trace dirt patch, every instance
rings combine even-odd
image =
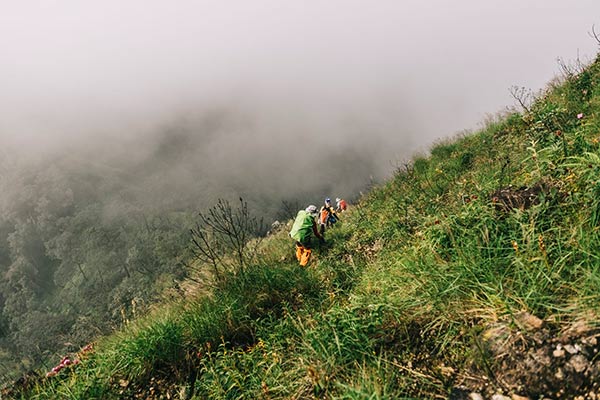
[[[539,204],[542,197],[547,196],[551,193],[551,186],[547,183],[543,182],[539,182],[529,187],[525,186],[517,188],[510,186],[496,190],[489,196],[497,211],[507,213],[515,209],[527,209],[534,205]]]
[[[461,384],[456,386],[454,399],[582,399],[600,399],[600,328],[590,326],[582,322],[573,324],[566,329],[560,330],[527,313],[522,313],[509,323],[500,323],[489,327],[480,335],[477,345],[480,357],[469,372],[463,375]]]

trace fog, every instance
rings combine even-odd
[[[4,157],[32,161],[61,160],[61,168],[91,168],[98,164],[135,175],[133,191],[143,200],[157,195],[166,202],[201,193],[211,197],[253,190],[255,196],[278,201],[309,194],[351,197],[368,182],[388,177],[397,161],[407,159],[417,151],[426,151],[432,142],[465,129],[477,128],[484,117],[514,104],[508,89],[514,85],[540,90],[558,71],[556,60],[594,59],[598,45],[589,35],[593,24],[600,25],[600,2],[593,0],[416,1],[383,0],[372,2],[354,0],[304,1],[259,0],[251,1],[186,1],[142,0],[89,2],[76,0],[25,0],[17,2],[3,1],[0,17],[0,132]]]

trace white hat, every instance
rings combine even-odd
[[[336,202],[340,202],[342,200],[340,198],[336,198]]]
[[[318,208],[314,205],[309,205],[305,210],[305,211],[314,216],[316,216],[318,214],[317,209]]]

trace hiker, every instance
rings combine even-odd
[[[325,241],[323,235],[318,231],[316,221],[318,214],[317,207],[313,205],[309,205],[305,210],[300,210],[297,215],[289,234],[296,242],[296,257],[302,267],[306,266],[309,260],[312,250],[311,240],[313,234],[322,244]]]
[[[340,198],[336,198],[336,211],[341,213],[347,210],[347,205],[346,201]]]
[[[332,206],[330,197],[325,199],[325,204],[321,207],[319,220],[320,228],[320,233],[323,235],[326,227],[331,227],[334,223],[338,221],[339,219],[336,212]]]

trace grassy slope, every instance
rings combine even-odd
[[[600,217],[600,61],[583,70],[566,76],[565,82],[551,88],[522,114],[514,113],[488,125],[484,130],[434,146],[429,157],[416,158],[384,185],[369,192],[329,234],[327,247],[316,250],[316,256],[308,270],[297,267],[285,230],[266,239],[262,261],[244,277],[233,279],[207,296],[164,307],[110,337],[100,340],[81,364],[39,384],[23,397],[76,399],[169,396],[173,398],[337,398],[341,399],[446,398],[468,375],[492,382],[493,361],[479,345],[482,332],[499,321],[512,321],[524,310],[546,321],[551,331],[559,332],[563,326],[583,317],[593,324],[600,294],[600,234],[597,227]],[[542,182],[545,188],[538,205],[509,211],[499,210],[492,194],[502,187],[534,187]]]

